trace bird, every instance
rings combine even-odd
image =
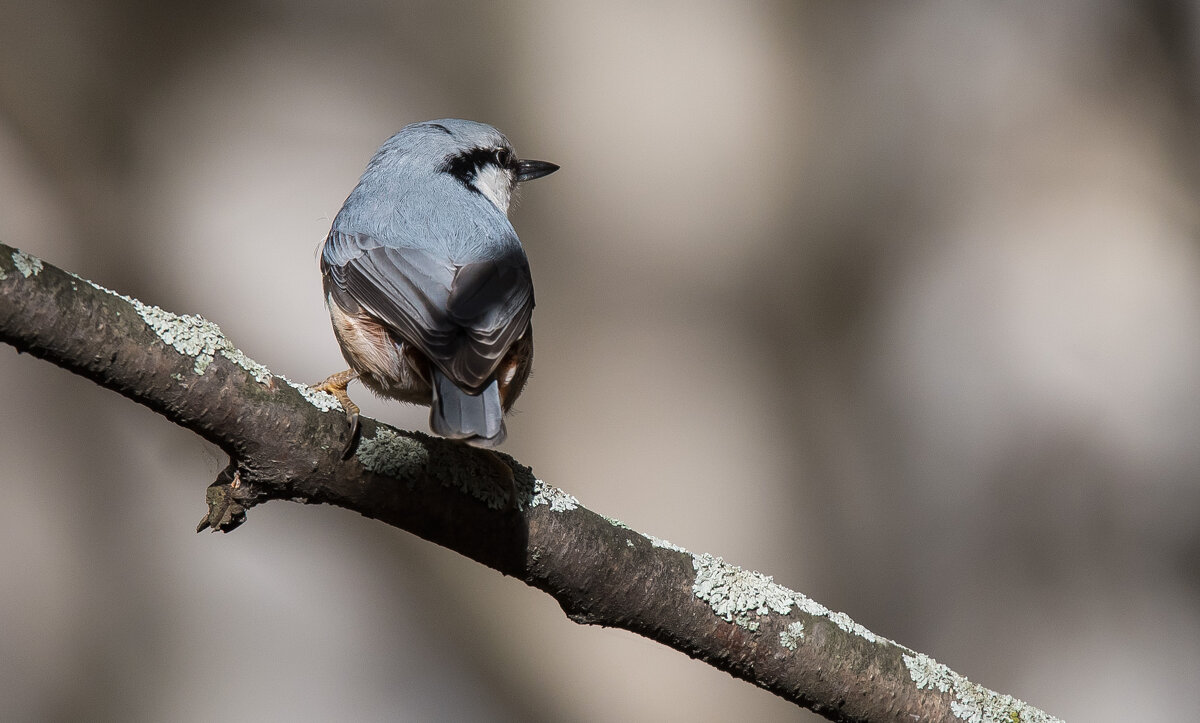
[[[350,369],[330,376],[314,388],[332,393],[344,407],[351,430],[344,457],[351,453],[359,427],[359,408],[347,395],[347,385],[357,379],[378,396],[430,407],[430,426],[434,434],[484,448],[496,447],[507,438],[504,417],[526,385],[532,365],[534,289],[527,256],[506,212],[519,184],[554,173],[560,166],[549,162],[519,159],[506,137],[491,125],[463,119],[439,119],[407,125],[384,142],[339,210],[321,247],[320,262],[324,293],[335,336]]]

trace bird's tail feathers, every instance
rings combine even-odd
[[[506,437],[502,403],[499,394],[498,380],[494,380],[478,394],[472,395],[459,388],[436,367],[433,372],[431,415],[431,427],[436,434],[453,439],[460,439],[475,446],[493,447],[502,443]]]

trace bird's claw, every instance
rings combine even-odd
[[[347,391],[348,384],[359,376],[351,369],[332,375],[319,384],[313,386],[312,389],[329,393],[335,397],[346,413],[347,421],[350,428],[349,435],[341,454],[343,460],[348,459],[354,453],[361,430],[360,419],[360,409],[349,397]]]
[[[350,458],[354,452],[361,433],[360,416],[357,411],[347,413],[347,419],[350,429],[348,438],[341,454],[341,459],[346,460]]]

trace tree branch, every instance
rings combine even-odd
[[[508,456],[362,419],[362,438],[352,458],[341,460],[349,425],[333,397],[273,374],[238,351],[211,322],[195,316],[178,316],[124,297],[0,243],[0,339],[143,404],[219,446],[232,460],[207,491],[209,509],[199,528],[228,531],[244,521],[246,509],[273,499],[337,505],[421,536],[549,593],[575,622],[624,628],[672,647],[836,721],[1053,721],[1052,717],[1020,701],[973,684],[932,659],[882,637],[761,574],[739,568],[710,555],[692,553],[583,508],[573,497],[535,478],[530,469]]]

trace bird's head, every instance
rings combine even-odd
[[[503,213],[507,213],[512,194],[517,184],[545,176],[558,170],[559,166],[549,162],[519,159],[506,137],[490,125],[462,119],[441,119],[408,125],[385,143],[384,150],[404,158],[406,162],[424,165],[429,170],[450,175],[471,191],[483,195]]]

